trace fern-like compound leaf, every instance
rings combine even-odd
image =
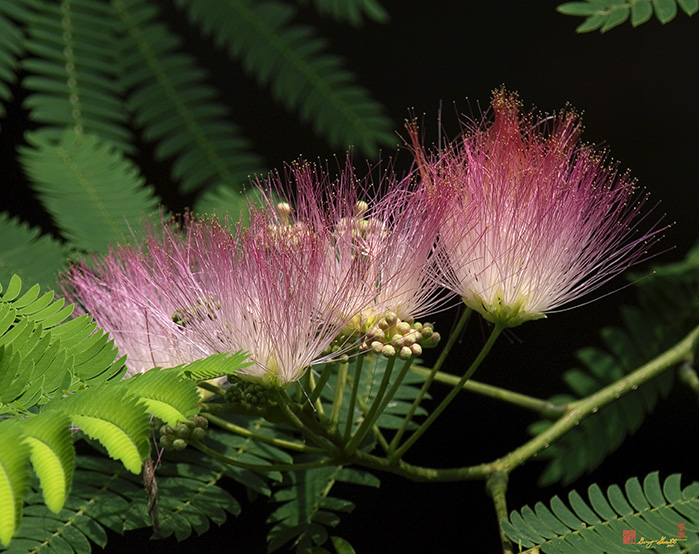
[[[649,21],[654,14],[662,24],[673,20],[676,16],[679,8],[690,16],[699,11],[699,0],[587,0],[576,2],[570,2],[559,5],[557,10],[566,15],[586,17],[585,21],[575,30],[580,33],[598,30],[605,32],[624,23],[631,17],[631,24],[635,27]]]
[[[574,490],[568,495],[569,507],[557,495],[550,501],[549,508],[540,502],[533,509],[527,506],[518,511],[512,511],[509,518],[501,520],[502,529],[514,543],[524,548],[523,552],[581,553],[596,552],[622,553],[632,551],[644,551],[665,552],[667,547],[680,548],[682,552],[693,551],[699,544],[699,490],[696,483],[681,490],[679,474],[670,475],[661,486],[657,471],[643,478],[643,485],[635,476],[626,482],[623,490],[617,485],[609,486],[606,496],[597,484],[588,487],[588,503]],[[625,533],[635,532],[634,544],[624,543]],[[685,523],[679,534],[678,523]]]
[[[228,120],[228,109],[216,99],[214,89],[206,83],[206,75],[193,58],[178,51],[180,40],[158,21],[158,14],[152,2],[141,0],[115,0],[112,4],[121,23],[120,36],[120,82],[129,93],[128,104],[137,125],[143,128],[143,135],[146,140],[156,142],[155,154],[158,159],[175,159],[172,169],[173,177],[180,182],[182,192],[191,192],[222,183],[235,190],[241,190],[251,174],[263,168],[259,158],[249,150],[249,144],[238,127]]]
[[[20,160],[37,193],[64,236],[75,249],[94,251],[106,251],[109,245],[130,234],[131,227],[157,211],[157,200],[151,188],[144,186],[144,179],[140,177],[138,169],[108,142],[102,141],[98,136],[66,131],[57,143],[40,136],[30,134],[27,138],[32,146],[20,150]]]
[[[23,34],[11,21],[3,12],[3,7],[0,5],[0,117],[4,117],[6,112],[3,103],[11,100],[11,90],[9,85],[16,81],[16,76],[19,56],[23,53],[23,44],[24,38]]]
[[[198,24],[206,35],[212,35],[218,43],[226,49],[232,59],[241,61],[246,70],[254,75],[261,85],[269,86],[275,99],[289,109],[297,112],[303,122],[310,123],[317,133],[327,138],[333,148],[344,149],[352,145],[371,157],[375,156],[378,145],[395,145],[391,122],[384,114],[381,105],[373,99],[365,89],[355,83],[354,77],[340,58],[326,52],[326,44],[311,27],[291,23],[296,10],[287,3],[271,1],[230,0],[224,3],[217,0],[202,0],[195,2],[175,0],[176,4],[185,9],[190,20]]]
[[[367,356],[361,367],[360,374],[360,383],[356,400],[353,411],[351,429],[355,431],[367,413],[369,408],[374,402],[381,382],[387,367],[387,359],[382,356]],[[381,429],[397,430],[402,425],[404,417],[409,411],[413,402],[418,395],[425,377],[417,373],[407,372],[392,399],[380,416],[376,423]],[[358,358],[354,358],[349,365],[347,378],[339,421],[339,428],[345,429],[349,416],[348,412],[351,405],[351,396],[357,370]],[[321,399],[327,402],[327,409],[330,410],[337,384],[338,371],[334,376],[329,380],[321,394]],[[397,378],[399,371],[398,362],[392,372],[391,383]],[[421,405],[415,412],[414,416],[421,416],[427,413]],[[410,430],[415,429],[417,425],[412,420],[406,427]],[[431,398],[426,394],[425,399]]]
[[[249,360],[249,354],[241,351],[232,354],[226,353],[215,354],[188,364],[174,368],[170,371],[176,371],[195,381],[200,381],[213,379],[232,374],[239,370],[252,364]]]
[[[20,521],[21,517],[24,496],[29,486],[29,474],[27,462],[29,458],[29,447],[22,442],[22,435],[18,425],[13,420],[8,421],[0,421],[0,444],[13,446],[10,448],[4,447],[0,449],[0,544],[7,545],[10,541]]]
[[[21,65],[29,74],[22,83],[31,93],[24,103],[30,110],[29,118],[44,125],[37,133],[45,140],[59,140],[65,129],[72,129],[78,134],[85,132],[97,135],[104,141],[110,141],[120,152],[134,151],[132,133],[127,125],[128,114],[123,101],[123,92],[116,77],[116,24],[109,4],[90,0],[71,0],[58,3],[44,0],[32,2],[32,14],[23,23],[27,28],[26,48],[30,55]]]
[[[269,516],[268,521],[274,524],[268,535],[268,552],[274,552],[287,543],[293,541],[297,552],[311,552],[313,547],[321,547],[329,538],[326,527],[335,527],[340,521],[340,514],[350,512],[355,508],[353,503],[330,494],[335,483],[342,482],[373,486],[379,486],[378,479],[365,471],[341,466],[315,468],[298,472],[291,472],[285,475],[283,487],[273,495],[272,499],[282,504]]]
[[[69,248],[48,235],[41,235],[40,230],[36,228],[32,228],[5,213],[0,213],[0,242],[3,246],[0,252],[0,283],[5,283],[14,275],[18,275],[24,282],[39,283],[43,289],[56,287],[56,277],[59,272],[64,269],[69,252]]]
[[[133,376],[120,384],[131,394],[139,397],[149,413],[154,415],[168,424],[173,426],[198,412],[197,404],[199,400],[199,394],[195,383],[173,371],[154,369],[142,374]]]
[[[699,301],[694,293],[699,287],[699,260],[689,256],[685,261],[667,269],[660,267],[652,277],[639,281],[638,307],[622,307],[623,328],[605,328],[601,332],[607,351],[597,348],[583,348],[575,354],[585,368],[569,370],[562,376],[575,395],[559,398],[559,402],[566,402],[590,395],[634,370],[669,348],[699,323]],[[615,401],[583,420],[539,456],[551,460],[540,478],[540,484],[547,485],[558,481],[569,484],[581,475],[598,467],[610,453],[618,448],[629,434],[633,434],[661,399],[667,396],[674,383],[674,372],[668,371]],[[531,434],[538,434],[552,424],[541,420],[530,427]]]
[[[31,462],[35,472],[40,481],[45,504],[53,513],[58,513],[64,505],[71,486],[75,462],[75,453],[69,419],[66,415],[58,414],[52,414],[48,417],[39,415],[30,417],[20,423],[24,434],[24,441],[31,448]]]
[[[346,21],[353,25],[358,26],[364,23],[364,16],[376,22],[384,23],[389,20],[389,13],[375,0],[345,0],[341,1],[333,0],[311,0],[319,14],[328,15],[338,21]],[[300,5],[308,5],[309,0],[299,0]]]
[[[44,412],[55,410],[67,415],[73,424],[90,437],[97,440],[105,447],[112,458],[121,461],[128,470],[134,473],[140,473],[142,464],[150,452],[150,437],[149,414],[136,396],[129,394],[124,387],[108,384],[78,392],[67,398],[55,400],[47,406]]]

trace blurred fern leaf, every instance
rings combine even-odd
[[[229,108],[216,100],[216,91],[206,83],[206,72],[198,67],[193,57],[179,52],[180,39],[158,21],[158,12],[153,3],[145,0],[115,0],[112,4],[121,23],[120,42],[120,81],[128,92],[128,105],[138,126],[142,127],[145,140],[156,142],[155,155],[157,159],[174,159],[171,176],[181,183],[182,192],[188,193],[222,183],[235,190],[240,190],[249,179],[251,173],[262,169],[259,157],[249,150],[249,144],[240,131],[228,118]],[[232,26],[232,21],[221,21]],[[201,2],[191,3],[198,6]]]
[[[0,242],[3,246],[0,252],[0,283],[8,282],[12,275],[18,275],[24,282],[35,282],[40,284],[42,288],[55,288],[57,274],[65,268],[66,260],[70,251],[68,247],[47,234],[41,235],[40,230],[9,216],[7,213],[0,213]]]
[[[585,17],[585,21],[577,27],[576,32],[581,33],[597,30],[604,32],[624,23],[630,18],[631,24],[635,27],[647,22],[655,14],[656,18],[663,24],[673,20],[678,12],[678,5],[689,17],[699,11],[699,0],[587,0],[578,2],[570,2],[559,5],[556,10],[566,15]]]
[[[562,376],[576,397],[561,396],[551,400],[562,403],[589,395],[627,374],[664,351],[699,323],[699,259],[690,254],[686,260],[669,268],[657,267],[654,275],[638,281],[638,307],[622,307],[623,328],[606,328],[600,333],[609,352],[593,347],[579,350],[576,355],[586,369],[571,369]],[[628,435],[634,433],[644,421],[646,415],[653,410],[659,399],[666,397],[674,384],[674,372],[665,373],[591,415],[542,453],[542,457],[552,459],[540,477],[541,486],[560,481],[567,484],[600,465],[607,455],[616,450]],[[538,434],[552,424],[547,421],[539,421],[530,426],[530,433]]]
[[[102,140],[97,136],[67,130],[56,143],[42,135],[29,134],[27,138],[32,146],[20,149],[20,160],[35,190],[69,244],[79,250],[103,252],[117,240],[129,236],[131,226],[141,222],[143,218],[157,213],[157,199],[150,187],[146,187],[137,167],[127,160],[108,142]]]
[[[384,115],[381,105],[370,97],[369,93],[355,82],[354,76],[345,68],[342,59],[326,52],[326,42],[310,27],[291,23],[296,11],[290,4],[275,1],[255,2],[248,0],[231,0],[225,3],[214,0],[201,0],[194,2],[175,0],[178,6],[186,9],[189,19],[199,25],[205,35],[212,35],[218,44],[225,48],[233,60],[240,59],[245,69],[254,75],[260,84],[270,86],[274,98],[289,109],[298,111],[302,121],[311,124],[316,132],[326,137],[333,148],[342,149],[353,146],[370,156],[375,157],[378,145],[394,145],[396,141],[390,120]]]

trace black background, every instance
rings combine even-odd
[[[604,146],[651,194],[650,204],[662,201],[653,214],[675,223],[666,233],[655,262],[664,263],[681,259],[697,238],[698,175],[699,83],[697,57],[699,15],[691,19],[682,13],[664,27],[655,19],[634,30],[628,23],[609,32],[578,35],[574,31],[581,20],[555,13],[556,2],[461,2],[389,1],[384,3],[392,18],[388,25],[370,23],[358,29],[320,18],[310,10],[303,10],[299,18],[320,28],[332,50],[344,56],[359,79],[386,107],[398,130],[411,109],[424,117],[428,137],[437,130],[436,115],[441,102],[446,132],[458,130],[456,113],[477,113],[487,106],[492,89],[504,86],[518,92],[525,107],[553,113],[568,103],[583,113],[584,140]],[[415,484],[390,475],[381,475],[381,489],[337,487],[336,495],[355,501],[355,513],[344,516],[335,533],[349,540],[360,553],[403,552],[498,552],[499,546],[494,510],[482,483]],[[634,290],[626,289],[589,305],[552,315],[546,320],[529,323],[503,338],[475,379],[541,397],[565,391],[559,374],[575,365],[574,350],[599,343],[598,328],[619,323],[618,304],[633,302]],[[699,434],[696,397],[678,385],[637,433],[592,474],[573,484],[581,493],[594,481],[603,487],[660,469],[662,479],[673,472],[683,472],[683,484],[698,478],[696,438]],[[414,464],[448,467],[486,462],[503,455],[527,440],[526,426],[537,418],[529,413],[470,395],[461,395],[405,459]],[[207,41],[190,33],[186,44],[212,72],[225,100],[271,168],[302,155],[312,159],[334,154],[281,107],[270,108],[269,97]],[[242,490],[231,489],[243,505],[243,515],[201,537],[178,544],[173,540],[145,543],[147,531],[111,538],[107,551],[264,553],[267,514],[274,508],[263,499],[249,505]],[[47,225],[44,217],[28,208],[10,145],[24,124],[22,113],[11,107],[10,120],[3,122],[2,166],[12,191],[8,208],[33,223]],[[536,480],[544,465],[534,460],[511,474],[508,504],[511,509],[567,493],[567,489],[536,487]],[[471,321],[446,370],[458,373],[483,344],[489,329],[477,319]],[[167,165],[147,162],[148,145],[144,145],[142,163],[149,179],[172,209],[182,209],[189,201],[172,195],[167,184]],[[455,318],[454,311],[437,317],[439,330],[446,336]],[[179,14],[170,15],[171,25],[179,31],[188,28]]]

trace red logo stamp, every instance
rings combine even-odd
[[[636,531],[634,530],[623,530],[623,544],[636,544]]]
[[[678,522],[677,525],[677,537],[680,538],[686,538],[686,523],[684,522]]]

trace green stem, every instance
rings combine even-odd
[[[285,440],[259,434],[237,425],[224,419],[209,413],[206,413],[201,415],[211,423],[215,424],[221,428],[236,434],[272,445],[278,447],[305,453],[324,454],[327,452],[321,449],[312,447],[304,444]]]
[[[353,386],[351,393],[348,410],[348,414],[345,431],[343,436],[345,444],[349,440],[354,422],[354,416],[355,406],[357,401],[359,388],[361,383],[361,376],[364,358],[364,355],[360,355],[357,359],[355,366],[355,370]]]
[[[388,443],[377,424],[372,425],[372,431],[376,437],[379,443],[386,453],[388,451]],[[369,407],[363,401],[359,396],[357,399],[358,404],[364,415],[363,417],[366,417],[369,411]],[[349,435],[345,441],[345,442],[349,439]]]
[[[493,472],[492,464],[484,464],[454,468],[431,468],[410,464],[401,460],[392,460],[367,453],[361,450],[355,450],[351,457],[350,461],[361,466],[394,474],[415,482],[456,482],[470,480],[483,480],[490,476]]]
[[[567,406],[563,404],[557,404],[544,400],[532,397],[491,385],[470,380],[463,385],[462,389],[468,391],[508,403],[530,410],[547,419],[556,420],[565,413]],[[434,377],[434,381],[449,385],[454,386],[459,382],[460,378],[457,376],[442,372],[438,372]],[[429,369],[418,366],[412,366],[410,371],[426,376],[433,372]]]
[[[327,453],[337,454],[337,448],[330,440],[318,434],[300,419],[296,409],[296,406],[286,392],[280,389],[276,389],[277,394],[278,404],[284,416],[291,425],[301,431],[307,437]]]
[[[325,412],[322,403],[320,399],[316,397],[315,401],[309,396],[309,401],[316,411],[318,415],[319,420],[322,422],[326,421]],[[309,369],[307,373],[308,377],[309,390],[313,393],[316,391],[316,385],[314,376],[313,371]]]
[[[191,441],[190,444],[205,454],[223,463],[244,469],[252,471],[265,473],[275,471],[281,472],[290,471],[300,471],[338,464],[334,459],[328,459],[319,461],[296,464],[269,464],[269,465],[245,463],[219,453],[214,450],[207,447],[198,441]]]
[[[445,346],[432,369],[413,402],[401,425],[397,431],[389,446],[389,452],[393,452],[407,429],[415,413],[433,381],[454,345],[460,336],[467,321],[473,310],[467,307],[462,314],[453,332],[450,336]]]
[[[226,392],[225,390],[213,384],[206,381],[204,381],[197,383],[198,387],[219,396],[224,397]]]
[[[388,456],[392,459],[398,459],[404,455],[407,451],[424,433],[451,402],[461,390],[466,382],[473,374],[488,354],[496,340],[504,328],[502,325],[496,324],[493,329],[489,338],[474,361],[464,375],[437,407],[408,439],[396,450]]]
[[[376,395],[367,415],[364,419],[353,437],[345,446],[345,453],[352,453],[359,445],[368,432],[372,427],[379,414],[377,415],[378,409],[389,383],[393,367],[395,363],[395,357],[390,357],[385,368],[382,380]]]
[[[331,375],[336,362],[327,362],[322,370],[318,382],[311,392],[309,398],[312,404],[316,402],[320,396]]]
[[[513,554],[513,546],[500,524],[500,520],[508,518],[508,513],[506,501],[506,493],[508,481],[508,474],[500,472],[494,472],[487,480],[486,485],[486,489],[494,504],[497,518],[500,537],[503,550],[503,554]]]
[[[335,433],[337,430],[343,402],[348,370],[348,362],[341,362],[339,368],[335,386],[333,405],[332,406],[328,428],[330,433]]]
[[[569,404],[566,414],[544,431],[526,443],[490,465],[494,471],[500,471],[509,472],[542,450],[546,448],[591,413],[636,389],[642,384],[656,377],[671,367],[683,361],[691,358],[699,343],[699,325],[681,341],[657,357],[621,379],[594,393],[582,399]]]

